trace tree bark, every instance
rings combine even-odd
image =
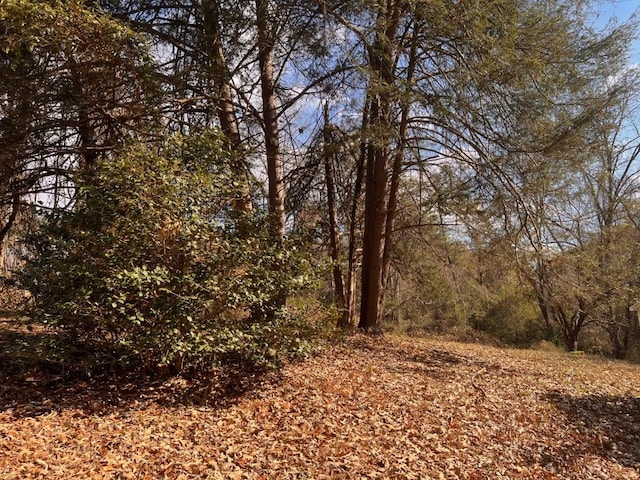
[[[348,327],[355,324],[355,315],[357,299],[356,297],[357,269],[357,251],[356,247],[359,242],[358,227],[359,223],[358,212],[364,177],[366,161],[366,143],[363,137],[360,143],[360,152],[357,160],[356,171],[350,215],[351,213],[349,232],[348,261],[347,284],[347,293],[346,297],[347,307],[347,317],[342,327]],[[363,112],[362,125],[361,129],[363,132],[368,129],[369,121],[369,102],[366,100]]]
[[[273,37],[269,29],[269,10],[268,0],[256,0],[256,22],[258,38],[258,54],[263,112],[262,119],[265,139],[268,183],[269,210],[274,222],[274,232],[280,239],[284,240],[286,229],[285,204],[284,169],[280,151],[273,60],[272,56],[273,50]]]
[[[545,328],[548,339],[551,340],[554,335],[552,323],[551,302],[551,296],[547,286],[548,276],[547,268],[544,260],[537,257],[534,277],[531,282],[536,295],[538,305],[545,324]]]
[[[217,109],[217,116],[219,120],[221,129],[225,134],[233,147],[238,148],[241,143],[241,139],[233,102],[232,89],[230,83],[230,77],[222,43],[220,25],[220,18],[218,0],[209,0],[204,3],[204,15],[205,41],[210,62],[211,74],[214,84],[215,98]]]
[[[393,232],[397,208],[399,187],[406,144],[406,139],[409,122],[409,101],[402,101],[401,116],[398,132],[397,145],[394,154],[393,166],[391,175],[389,196],[384,234],[385,242],[383,254],[382,287],[380,303],[381,303],[381,309],[384,305],[384,299],[391,255],[391,248],[393,244]],[[415,21],[408,61],[406,78],[405,80],[409,89],[413,81],[417,60],[416,55],[418,43],[418,25],[421,19],[417,18]]]
[[[71,80],[72,84],[71,86],[74,98],[77,103],[77,127],[80,144],[80,153],[84,162],[82,168],[87,172],[92,172],[99,157],[97,135],[91,120],[90,107],[88,103],[83,85],[82,75],[78,66],[75,60],[71,59]]]
[[[20,200],[21,196],[19,190],[14,190],[12,196],[11,210],[6,221],[0,230],[0,248],[1,248],[16,220],[20,209]]]
[[[252,210],[251,195],[251,176],[250,169],[241,150],[242,139],[240,134],[236,112],[234,107],[232,89],[229,70],[225,55],[221,36],[220,15],[218,0],[209,0],[204,3],[205,48],[209,57],[211,71],[210,73],[213,80],[216,106],[216,113],[222,130],[236,155],[235,160],[235,170],[243,181],[241,196],[234,201],[234,208],[241,212],[247,212]]]
[[[588,315],[584,308],[584,305],[580,304],[578,312],[575,312],[570,319],[560,307],[555,309],[554,317],[557,323],[560,325],[566,350],[570,352],[578,350],[578,339],[579,335],[586,323],[588,318]]]
[[[335,185],[333,163],[331,148],[332,142],[331,127],[329,123],[329,114],[328,105],[324,104],[324,122],[323,135],[324,143],[323,150],[325,173],[325,177],[327,192],[327,202],[329,221],[329,229],[330,253],[333,264],[333,270],[334,290],[336,305],[340,313],[338,324],[340,326],[348,325],[348,312],[346,304],[343,277],[340,265],[339,244],[337,211],[335,193]]]
[[[392,129],[391,113],[394,72],[393,46],[402,7],[393,0],[388,0],[387,4],[378,13],[376,41],[368,50],[371,73],[370,86],[370,136],[367,141],[367,177],[366,182],[363,245],[362,290],[359,328],[376,333],[380,331],[384,298],[383,294],[385,237],[384,232],[388,211],[387,194],[389,189],[387,177],[387,171],[390,161],[390,140],[389,133]]]
[[[382,293],[383,256],[385,247],[384,228],[386,217],[386,204],[387,186],[386,171],[389,159],[388,148],[384,145],[380,145],[373,141],[368,145],[367,160],[364,222],[362,273],[362,290],[360,316],[358,327],[366,331],[376,332],[380,329],[381,317],[380,305]],[[379,96],[372,100],[371,112],[372,118],[380,120],[380,110],[388,107],[388,105],[382,105]]]

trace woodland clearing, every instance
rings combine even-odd
[[[558,352],[510,350],[439,340],[355,335],[325,347],[316,357],[285,366],[280,372],[219,376],[203,385],[188,379],[157,380],[109,376],[71,380],[44,370],[18,371],[2,350],[0,368],[0,479],[326,479],[633,479],[640,478],[640,366],[593,357],[574,357]]]

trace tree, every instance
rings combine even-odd
[[[640,187],[637,180],[639,169],[640,141],[637,125],[637,83],[632,79],[631,87],[619,101],[605,109],[589,131],[585,139],[585,148],[587,160],[580,170],[581,178],[584,185],[586,201],[592,213],[591,235],[595,233],[597,246],[594,252],[597,256],[598,282],[603,293],[597,319],[602,324],[609,335],[613,354],[616,358],[624,358],[629,345],[630,337],[635,322],[631,319],[630,308],[637,293],[636,251],[638,226],[635,219],[634,202]],[[630,76],[634,77],[635,72],[631,71]]]
[[[575,349],[581,331],[594,322],[609,323],[614,333],[624,323],[631,292],[634,253],[632,235],[628,229],[632,221],[629,215],[637,187],[636,176],[636,139],[623,132],[632,132],[622,119],[629,119],[629,106],[634,83],[632,76],[620,76],[615,93],[588,122],[584,122],[571,138],[566,138],[553,149],[537,153],[514,153],[512,161],[500,164],[511,181],[500,186],[486,184],[489,189],[495,188],[493,199],[498,203],[496,216],[501,218],[502,227],[511,240],[521,273],[529,282],[535,293],[542,317],[550,335],[556,325],[567,349]],[[619,344],[614,350],[622,351]]]
[[[167,94],[164,108],[173,118],[173,127],[184,129],[194,125],[211,127],[217,125],[228,135],[232,144],[246,154],[238,156],[246,162],[238,167],[238,173],[246,177],[261,170],[263,155],[266,166],[266,203],[274,222],[274,233],[284,239],[286,231],[286,205],[285,155],[283,151],[283,125],[291,121],[287,116],[299,100],[309,93],[304,85],[299,93],[297,84],[287,84],[295,63],[308,49],[305,45],[313,42],[316,20],[307,10],[307,5],[294,2],[200,0],[179,3],[169,0],[101,1],[107,11],[112,12],[135,29],[149,35],[168,52],[162,71]],[[248,190],[258,184],[247,177]]]
[[[264,132],[266,154],[268,185],[268,200],[269,210],[273,218],[276,234],[284,240],[286,229],[284,179],[284,171],[280,153],[275,86],[275,75],[273,62],[274,34],[274,27],[269,21],[273,14],[269,9],[269,0],[256,0],[256,25],[258,41],[258,55],[262,101],[262,121]]]
[[[236,176],[245,180],[245,190],[235,192],[238,214],[251,207],[252,196],[264,199],[254,204],[271,212],[273,235],[283,242],[292,230],[307,220],[317,231],[335,266],[335,296],[345,314],[339,323],[379,332],[396,239],[398,213],[410,198],[412,177],[426,179],[430,196],[437,197],[439,224],[477,219],[500,240],[510,239],[523,267],[550,331],[553,319],[548,250],[552,243],[568,248],[567,215],[548,210],[549,199],[557,206],[585,196],[563,197],[562,188],[575,185],[578,163],[573,154],[594,120],[624,93],[624,76],[611,75],[622,64],[632,29],[627,25],[598,32],[589,27],[586,2],[553,0],[483,0],[474,2],[420,1],[349,2],[317,0],[274,2],[266,0],[105,0],[101,2],[110,17],[85,9],[98,24],[122,32],[120,48],[106,48],[123,68],[112,82],[98,82],[95,75],[105,73],[74,50],[79,44],[91,60],[102,66],[100,50],[83,40],[91,29],[78,31],[73,41],[49,46],[58,82],[35,84],[35,90],[72,92],[53,101],[74,125],[46,137],[64,146],[74,145],[72,165],[59,165],[59,184],[71,186],[66,174],[80,165],[93,165],[131,132],[135,120],[110,124],[111,131],[101,123],[102,97],[150,100],[150,90],[132,73],[151,70],[160,90],[157,103],[165,129],[189,134],[204,127],[219,126],[234,154]],[[12,83],[12,132],[23,132],[31,109],[18,101],[32,94]],[[133,30],[149,39],[156,62],[143,61],[133,53],[146,51]],[[447,236],[456,247],[470,243],[440,225],[442,231],[424,238]],[[459,175],[454,188],[468,189],[470,201],[454,203],[462,194],[448,189],[447,178]],[[12,195],[6,195],[5,219],[12,219]],[[9,144],[24,145],[24,138],[5,134]],[[492,223],[498,217],[505,226],[499,233]],[[418,216],[419,228],[432,227]],[[476,210],[490,213],[471,215],[474,200]],[[31,59],[20,67],[32,70]],[[567,174],[565,183],[555,178]],[[360,316],[355,318],[359,298]]]
[[[429,162],[435,158],[483,169],[508,188],[510,180],[502,163],[514,158],[511,152],[537,152],[553,149],[569,138],[615,94],[615,87],[603,91],[594,87],[596,78],[602,78],[623,59],[623,47],[630,30],[622,28],[601,36],[586,27],[586,15],[579,5],[567,7],[556,2],[460,2],[453,4],[442,2],[387,2],[381,4],[360,4],[356,7],[322,1],[321,7],[333,21],[348,32],[342,37],[355,45],[346,50],[364,52],[366,67],[364,74],[367,88],[361,97],[366,186],[365,190],[360,327],[369,330],[378,330],[384,301],[385,251],[391,248],[396,192],[399,176],[410,161]],[[604,57],[614,62],[605,66]]]
[[[0,72],[2,100],[0,107],[0,139],[5,147],[0,155],[3,167],[0,183],[0,203],[4,216],[0,234],[0,242],[9,231],[21,207],[34,196],[49,203],[68,201],[63,192],[68,192],[70,172],[92,167],[99,157],[105,155],[131,136],[147,135],[154,122],[153,100],[157,92],[151,76],[151,61],[143,39],[118,22],[75,1],[58,2],[16,1],[10,0],[0,5]]]
[[[345,296],[344,280],[340,263],[341,263],[339,241],[338,220],[334,164],[334,156],[331,148],[333,143],[332,136],[332,130],[329,119],[329,108],[325,102],[324,109],[323,142],[323,149],[324,171],[326,188],[328,219],[328,227],[330,250],[330,256],[333,263],[333,279],[336,304],[340,314],[338,322],[338,326],[347,326],[350,322],[346,294]]]

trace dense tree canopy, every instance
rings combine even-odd
[[[72,171],[91,166],[100,157],[129,137],[152,134],[156,89],[151,77],[152,63],[143,39],[126,26],[101,13],[88,10],[82,2],[50,2],[6,1],[0,7],[0,55],[1,99],[0,140],[3,146],[0,158],[2,165],[0,201],[2,212],[2,239],[12,224],[22,204],[38,195],[42,198],[51,195],[52,203],[69,201],[69,195],[65,193]]]
[[[0,5],[0,50],[2,171],[0,196],[6,235],[21,205],[38,202],[58,215],[79,215],[87,205],[79,195],[100,184],[105,167],[152,158],[123,153],[121,146],[134,138],[158,149],[167,131],[189,136],[216,127],[225,135],[220,147],[229,154],[228,177],[238,189],[213,193],[210,202],[227,198],[230,210],[208,219],[213,225],[227,215],[269,216],[265,244],[252,253],[274,256],[263,267],[271,276],[286,270],[285,252],[290,237],[303,238],[314,263],[331,262],[331,274],[313,296],[335,306],[339,324],[379,332],[386,319],[412,318],[415,323],[489,331],[503,341],[523,345],[542,339],[559,340],[572,350],[587,325],[597,326],[610,338],[612,354],[624,356],[632,336],[629,308],[635,301],[637,226],[637,71],[626,67],[628,43],[635,34],[634,24],[612,24],[599,31],[591,25],[592,4],[576,0],[382,1],[274,0],[103,0],[99,6],[73,1],[11,0]],[[286,306],[287,283],[274,283],[264,313]],[[147,244],[162,236],[163,217],[153,218],[153,208],[132,223],[152,222]],[[205,257],[212,241],[196,235],[195,264]],[[232,223],[230,242],[256,229]],[[173,163],[176,176],[156,179],[169,185],[191,166]],[[147,195],[136,182],[120,186],[133,195]],[[211,206],[204,195],[190,200],[200,208]],[[174,196],[168,186],[149,197]],[[87,232],[100,229],[85,217]],[[151,174],[133,169],[132,178]]]

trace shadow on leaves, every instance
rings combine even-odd
[[[150,403],[166,406],[191,405],[204,405],[220,408],[230,405],[239,397],[269,382],[277,381],[277,373],[259,365],[244,362],[240,359],[229,359],[222,367],[212,368],[207,371],[186,371],[177,376],[160,375],[146,370],[140,365],[131,364],[126,367],[104,354],[99,355],[62,343],[53,335],[45,331],[30,331],[16,321],[0,320],[0,413],[9,413],[17,417],[31,417],[68,409],[75,409],[91,415],[107,414],[115,410],[120,411]]]
[[[610,458],[627,467],[640,468],[640,399],[632,396],[590,395],[582,396],[574,396],[561,392],[551,392],[545,398],[565,414],[569,420],[591,441],[596,454]]]

